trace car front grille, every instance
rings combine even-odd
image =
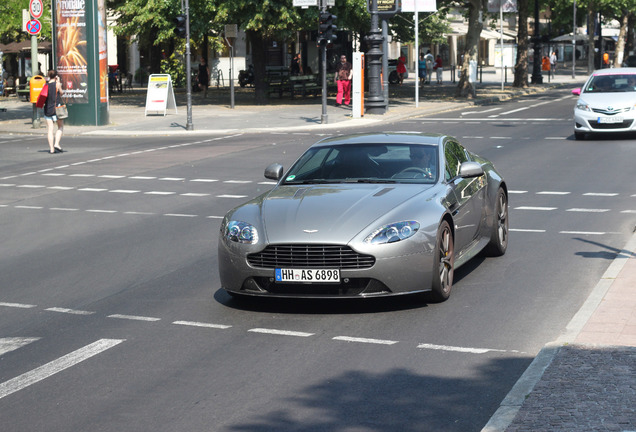
[[[596,113],[604,114],[609,116],[619,114],[630,111],[632,107],[628,107],[624,108],[621,108],[609,110],[604,108],[603,109],[599,108],[593,108],[592,111]]]
[[[623,129],[631,127],[633,120],[629,119],[619,123],[599,123],[596,121],[589,121],[590,127],[594,129],[600,130]]]
[[[247,259],[250,265],[261,268],[328,268],[351,269],[363,269],[372,267],[376,262],[373,256],[360,254],[354,251],[349,246],[335,245],[309,244],[281,244],[267,246],[264,250],[258,253],[248,255]]]

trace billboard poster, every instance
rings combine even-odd
[[[68,103],[89,103],[88,90],[87,49],[86,10],[85,0],[55,0],[56,8],[56,19],[55,23],[57,70],[63,86],[62,97]]]
[[[105,0],[98,0],[97,5],[98,27],[98,31],[99,73],[100,102],[104,103],[108,102],[107,88],[108,88],[108,70],[107,38],[106,13]]]

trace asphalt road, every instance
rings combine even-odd
[[[380,126],[376,129],[442,132],[458,137],[468,148],[493,161],[506,178],[510,189],[511,236],[508,253],[502,258],[476,258],[457,272],[453,295],[446,303],[425,305],[409,299],[323,302],[283,301],[239,303],[220,290],[216,266],[216,244],[220,219],[226,211],[272,186],[261,174],[268,163],[281,161],[286,167],[320,136],[314,133],[239,135],[218,137],[133,139],[69,138],[62,142],[69,152],[49,156],[42,138],[0,137],[0,421],[6,431],[347,431],[479,431],[542,346],[559,335],[633,231],[636,208],[636,192],[630,179],[636,154],[633,136],[576,141],[572,137],[572,96],[565,91]]]

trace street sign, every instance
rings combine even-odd
[[[42,16],[43,12],[43,5],[42,0],[30,0],[29,6],[29,10],[31,15],[34,19],[38,19]]]
[[[26,25],[26,31],[31,35],[38,35],[42,28],[40,21],[36,19],[31,19],[33,20],[28,21]]]
[[[318,0],[293,0],[293,6],[296,7],[301,7],[318,6]]]

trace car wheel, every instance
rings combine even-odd
[[[584,140],[585,138],[585,133],[574,131],[575,140]]]
[[[496,201],[493,225],[490,242],[483,251],[489,256],[501,256],[505,254],[507,248],[509,231],[508,208],[508,200],[505,191],[501,188],[499,188]]]
[[[434,264],[432,286],[432,291],[430,297],[433,301],[441,302],[449,298],[452,289],[454,270],[454,240],[452,231],[448,222],[443,220],[438,229],[435,249],[434,254]]]

